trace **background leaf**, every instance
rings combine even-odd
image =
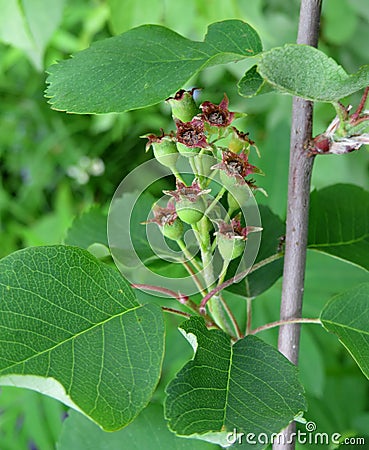
[[[173,241],[165,240],[157,224],[143,224],[152,216],[151,212],[157,198],[147,192],[141,193],[137,191],[130,192],[122,191],[121,195],[114,199],[109,212],[108,224],[109,244],[115,263],[127,279],[134,283],[155,284],[164,282],[170,288],[168,277],[173,278],[173,287],[181,290],[178,278],[189,276],[179,261],[178,251],[179,247]],[[157,277],[156,274],[165,276],[164,280]]]
[[[109,241],[113,254],[119,263],[123,266],[131,267],[133,258],[132,253],[137,253],[137,261],[146,263],[149,259],[157,261],[158,257],[151,247],[146,234],[146,226],[142,223],[149,219],[150,212],[157,199],[148,192],[141,194],[136,191],[132,192],[124,192],[119,198],[114,200],[111,206],[109,213],[108,225]],[[126,211],[131,211],[130,215]],[[137,266],[133,268],[137,271]]]
[[[353,185],[337,184],[311,193],[308,246],[316,250],[324,252],[357,265],[369,271],[369,192],[357,186]]]
[[[0,39],[21,49],[26,53],[28,57],[38,70],[43,69],[43,59],[46,46],[61,21],[65,0],[54,0],[52,9],[46,0],[0,0],[0,8],[1,12],[0,19]]]
[[[62,421],[66,411],[66,407],[59,402],[51,398],[27,389],[18,389],[6,386],[1,388],[1,394],[0,441],[1,449],[14,450],[33,448],[45,450],[55,450],[55,443],[59,436],[62,428]]]
[[[161,16],[163,15],[163,3],[159,0],[126,0],[123,2],[120,0],[108,0],[108,4],[110,9],[110,13],[109,18],[110,26],[114,34],[119,34],[138,25],[137,22],[154,24],[152,23],[160,23]]]
[[[297,377],[297,369],[273,347],[254,336],[250,335],[231,346],[230,337],[218,330],[207,331],[202,319],[193,318],[181,324],[181,330],[194,349],[195,353],[194,359],[187,363],[168,386],[165,408],[170,428],[179,435],[190,436],[223,444],[227,444],[227,434],[236,428],[238,432],[268,433],[277,432],[286,425],[302,410],[306,409],[302,388]],[[264,448],[260,443],[251,447]]]
[[[339,9],[337,7],[337,3],[333,0],[326,0],[322,5],[323,13],[325,18],[324,33],[324,38],[337,45],[341,45],[353,38],[358,24],[358,17],[354,10],[353,3],[351,0],[341,0]]]
[[[260,38],[254,29],[244,22],[237,20],[229,20],[210,25],[204,42],[191,41],[165,27],[154,25],[144,25],[128,31],[119,36],[97,42],[88,49],[76,54],[73,58],[50,67],[49,71],[47,95],[54,109],[80,113],[95,113],[118,112],[152,105],[165,99],[183,86],[192,76],[205,67],[244,59],[255,55],[262,50]]]
[[[163,352],[163,320],[160,308],[155,305],[140,306],[129,286],[115,270],[99,262],[86,251],[74,247],[52,246],[25,249],[12,254],[0,261],[1,334],[3,341],[0,351],[0,384],[28,387],[54,397],[81,411],[107,430],[116,430],[128,424],[147,404],[159,379]]]
[[[331,299],[326,305],[322,311],[320,318],[325,328],[329,331],[337,335],[340,340],[350,353],[366,377],[369,378],[369,283],[365,283]]]
[[[369,65],[363,66],[354,74],[348,75],[342,67],[322,52],[310,46],[294,44],[288,44],[282,47],[275,48],[267,52],[263,53],[260,61],[258,65],[258,72],[267,82],[280,91],[315,101],[328,102],[334,102],[355,92],[366,87],[369,83]]]
[[[177,437],[174,433],[170,432],[164,419],[164,412],[162,406],[157,404],[151,404],[141,412],[134,422],[122,430],[114,433],[106,433],[93,423],[74,411],[70,411],[69,416],[65,421],[59,441],[57,445],[57,450],[121,450],[126,447],[132,450],[138,450],[154,448],[158,450],[216,450],[220,447],[205,442],[189,440]]]
[[[98,243],[108,245],[107,232],[107,215],[103,213],[99,207],[93,205],[89,210],[84,212],[74,220],[71,226],[67,231],[67,235],[64,241],[66,245],[78,246],[87,249],[91,244]]]
[[[306,392],[313,394],[316,398],[320,398],[323,396],[325,381],[324,359],[325,355],[320,345],[315,341],[313,327],[305,326],[301,335],[300,349],[301,355],[305,355],[299,361],[299,374],[301,382]]]

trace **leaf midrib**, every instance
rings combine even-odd
[[[354,244],[360,243],[368,238],[369,238],[369,233],[367,233],[362,236],[355,239],[350,240],[346,241],[338,242],[316,243],[314,243],[308,244],[308,247],[316,247],[314,248],[323,247],[330,247],[332,246],[339,247]]]
[[[338,323],[331,320],[322,319],[322,324],[326,323],[336,327],[340,329],[348,330],[357,333],[369,336],[369,331],[362,330],[355,328],[354,327]]]
[[[99,326],[103,326],[106,323],[118,317],[122,316],[127,313],[131,312],[143,307],[141,304],[131,309],[128,309],[113,316],[111,316],[104,320],[74,335],[69,337],[61,342],[60,342],[53,346],[27,358],[5,368],[0,371],[0,379],[3,372],[12,369],[12,368],[21,364],[24,364],[35,358],[52,351],[68,342],[73,340]],[[9,373],[5,373],[4,376],[10,375]]]
[[[230,355],[228,368],[227,372],[228,372],[227,376],[226,393],[224,408],[224,412],[222,421],[222,425],[224,426],[226,422],[226,417],[228,406],[229,391],[230,391],[229,387],[230,385],[231,373],[233,357],[234,352],[233,347],[231,344],[230,351]]]

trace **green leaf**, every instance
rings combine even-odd
[[[181,324],[181,330],[195,351],[194,359],[187,363],[168,386],[165,410],[170,427],[176,434],[211,441],[223,445],[227,445],[227,437],[235,428],[239,434],[251,431],[256,434],[277,432],[286,425],[301,411],[306,409],[302,388],[297,377],[297,368],[293,365],[273,347],[254,336],[250,335],[232,345],[229,336],[219,330],[207,330],[202,319],[193,318]],[[264,447],[259,443],[252,447],[256,449]]]
[[[314,191],[311,195],[308,246],[313,249],[324,252],[359,266],[369,271],[369,192],[355,185],[338,184],[323,189],[319,191]]]
[[[0,351],[0,384],[29,388],[51,396],[82,412],[105,429],[113,431],[121,428],[131,422],[149,401],[159,378],[163,354],[163,342],[164,330],[161,309],[155,305],[140,306],[126,281],[113,269],[98,261],[85,250],[64,246],[51,246],[25,249],[11,255],[0,261],[0,298],[1,306],[0,325],[2,340]]]
[[[260,38],[254,29],[246,23],[238,20],[228,20],[210,25],[204,42],[191,41],[169,29],[156,25],[145,25],[132,29],[121,35],[97,42],[88,49],[77,54],[71,59],[62,62],[49,68],[48,87],[46,94],[53,108],[78,113],[96,113],[117,112],[149,106],[165,99],[179,89],[194,75],[206,67],[240,60],[254,56],[262,50]]]
[[[366,377],[369,378],[369,283],[364,283],[344,293],[334,297],[326,304],[322,311],[320,318],[325,328],[329,331],[337,335],[342,344],[346,347]]]
[[[347,74],[343,68],[322,52],[310,46],[294,44],[288,44],[284,46],[276,48],[262,54],[261,59],[258,65],[258,72],[265,80],[275,88],[283,92],[296,96],[315,101],[328,102],[335,102],[369,85],[369,65],[363,66],[356,73],[351,75]]]
[[[252,298],[257,296],[269,288],[282,276],[283,270],[283,257],[269,263],[253,272],[240,282],[232,285],[227,289],[236,294]],[[270,208],[264,205],[259,205],[259,210],[261,218],[261,222],[263,229],[259,252],[254,264],[257,264],[264,260],[266,260],[277,253],[280,239],[285,234],[285,226],[282,220],[270,210]],[[231,263],[230,272],[227,276],[228,279],[232,276],[238,263],[236,259],[235,263]]]
[[[90,246],[96,243],[108,245],[107,234],[107,215],[103,213],[99,207],[93,205],[89,210],[84,212],[74,220],[67,233],[67,235],[64,241],[66,245],[78,246],[86,249]]]
[[[46,47],[51,37],[61,21],[65,0],[54,0],[52,9],[48,7],[48,3],[43,0],[0,0],[0,39],[7,43],[23,50],[34,65],[40,71],[43,67],[43,58]]]
[[[249,97],[266,93],[273,91],[273,89],[260,75],[257,71],[257,65],[255,65],[245,72],[245,74],[238,84],[238,88],[239,94],[245,97]]]
[[[87,249],[92,255],[98,259],[102,260],[106,260],[110,259],[111,254],[109,249],[106,245],[97,243],[95,243],[90,245]]]
[[[121,450],[125,449],[136,450],[148,449],[163,450],[215,450],[220,447],[203,442],[198,442],[195,446],[193,441],[181,438],[170,432],[164,419],[164,414],[162,406],[157,404],[150,404],[146,409],[141,412],[134,422],[124,429],[114,433],[106,433],[94,424],[79,414],[73,411],[69,412],[69,417],[65,420],[57,447],[58,450]]]

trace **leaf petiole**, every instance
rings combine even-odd
[[[312,323],[322,325],[322,323],[320,319],[316,318],[317,319],[311,318],[290,318],[292,319],[281,320],[265,324],[250,331],[248,334],[256,334],[262,331],[263,331],[277,327],[283,326],[284,325],[293,324]]]

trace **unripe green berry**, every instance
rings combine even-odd
[[[195,179],[190,186],[187,186],[177,178],[176,183],[177,190],[169,191],[164,190],[163,192],[171,196],[175,199],[175,211],[180,219],[189,224],[195,224],[203,217],[207,204],[204,196],[210,192],[210,189],[201,189],[199,182]]]
[[[232,133],[230,141],[228,145],[229,150],[237,154],[243,151],[247,154],[249,153],[249,147],[255,143],[249,139],[248,134],[249,133],[244,133],[238,130],[234,127],[231,127]]]
[[[164,236],[172,240],[176,241],[182,238],[183,234],[183,222],[179,219],[178,218],[171,224],[166,224],[161,227],[161,230]]]
[[[180,154],[185,157],[191,157],[198,154],[200,152],[200,148],[196,147],[188,147],[182,143],[178,141],[177,145],[177,149]]]
[[[179,155],[176,144],[170,139],[165,137],[159,142],[153,142],[152,144],[154,156],[159,163],[171,169],[175,169],[175,168]]]
[[[235,193],[231,197],[236,197],[232,200],[228,195],[228,200],[238,203],[237,204],[236,208],[232,208],[235,210],[246,204],[250,197],[250,192],[246,182],[244,184],[239,181],[236,177],[228,175],[225,171],[221,170],[220,173],[220,179],[223,185],[231,193]],[[231,205],[228,201],[229,206],[231,207]]]
[[[223,259],[230,261],[240,256],[243,252],[245,248],[245,240],[241,239],[233,238],[228,237],[218,233],[217,236],[217,245],[220,253]]]
[[[190,224],[194,224],[198,222],[203,217],[205,210],[206,206],[203,198],[199,197],[195,202],[191,202],[189,199],[184,198],[176,203],[176,211],[179,218],[184,222]]]
[[[245,148],[245,143],[240,140],[237,135],[233,135],[228,145],[229,150],[235,153],[239,153],[240,152]]]
[[[203,212],[193,208],[181,208],[183,209],[178,209],[177,212],[178,215],[181,219],[184,222],[192,225],[198,222],[203,216]]]
[[[174,97],[167,98],[167,100],[171,107],[172,111],[172,115],[174,119],[178,119],[184,122],[188,122],[192,120],[200,111],[193,98],[194,88],[190,91],[186,91],[182,89],[176,93]]]

